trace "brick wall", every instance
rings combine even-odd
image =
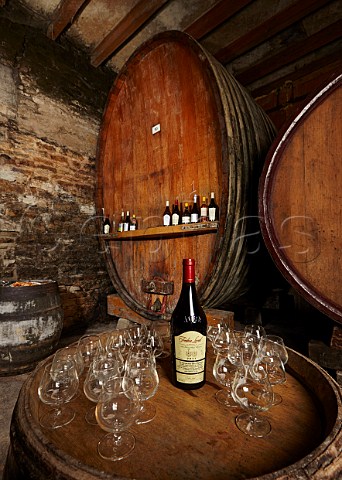
[[[59,45],[50,41],[35,29],[10,22],[0,17],[0,277],[26,279],[50,278],[58,281],[65,314],[65,329],[82,323],[86,324],[105,312],[106,294],[113,291],[99,247],[97,238],[94,193],[96,179],[95,162],[97,136],[108,91],[113,81],[113,74],[99,69],[93,71],[66,45]]]

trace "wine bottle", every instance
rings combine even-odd
[[[109,214],[106,214],[106,216],[104,216],[104,208],[103,210],[103,216],[102,233],[105,234],[109,234],[110,232],[110,228],[111,226],[109,218]]]
[[[184,206],[184,210],[182,215],[181,222],[182,224],[186,224],[190,223],[191,215],[190,216],[189,206],[188,202],[185,202]]]
[[[195,193],[194,198],[193,205],[191,213],[191,223],[197,223],[199,220],[199,211],[197,201],[197,196]]]
[[[208,213],[209,221],[218,221],[219,219],[219,208],[215,201],[215,196],[214,192],[211,192],[211,199],[208,208]]]
[[[202,202],[200,210],[200,222],[207,222],[208,220],[208,206],[206,202],[206,198],[204,195],[202,198]]]
[[[207,321],[205,313],[199,302],[195,284],[195,259],[183,259],[183,280],[182,287],[179,299],[171,317],[171,337],[172,359],[172,376],[173,384],[177,387],[186,390],[191,390],[199,388],[204,385],[206,376],[206,343]]]
[[[138,229],[138,222],[135,214],[133,214],[132,217],[129,228],[129,230],[134,231]]]
[[[180,221],[180,213],[178,204],[178,200],[176,199],[173,207],[172,216],[172,225],[178,225]]]
[[[126,215],[123,226],[123,231],[129,231],[130,227],[130,212],[128,211],[127,210]]]
[[[169,201],[166,201],[166,206],[163,215],[163,225],[166,226],[170,226],[171,224],[171,217],[172,217],[169,205]]]
[[[125,217],[124,212],[123,210],[121,213],[121,215],[120,220],[118,224],[118,232],[123,232],[124,228]]]

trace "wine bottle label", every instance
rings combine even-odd
[[[216,208],[214,207],[209,207],[209,221],[215,221],[216,213]]]
[[[176,380],[181,383],[194,384],[198,383],[204,380],[205,368],[206,336],[196,331],[188,331],[174,337],[175,344],[176,370]]]
[[[173,214],[172,217],[172,225],[178,225],[179,219],[179,215],[177,214]]]
[[[188,216],[183,216],[182,218],[182,222],[183,224],[187,224],[190,223],[190,217]]]
[[[109,224],[105,224],[103,228],[104,234],[109,234],[110,230],[110,226]]]
[[[163,218],[163,225],[166,226],[170,226],[170,224],[171,220],[170,215],[164,215]]]
[[[207,207],[201,207],[200,214],[201,212],[201,217],[207,217],[208,213]]]
[[[198,213],[191,213],[191,223],[197,223],[199,218],[199,217]]]

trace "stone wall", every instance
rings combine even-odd
[[[105,70],[89,68],[68,44],[61,45],[48,40],[39,30],[1,17],[0,12],[0,278],[36,279],[49,278],[56,280],[59,285],[65,314],[64,329],[82,324],[86,324],[106,313],[106,295],[113,291],[99,247],[97,237],[94,195],[96,178],[95,163],[97,137],[108,91],[113,81],[113,74]]]

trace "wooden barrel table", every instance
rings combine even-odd
[[[22,387],[13,415],[11,426],[11,442],[4,474],[4,480],[40,479],[45,480],[84,480],[135,479],[139,480],[244,479],[258,478],[266,480],[283,479],[333,479],[342,478],[342,464],[340,456],[342,448],[342,417],[341,390],[331,377],[317,365],[305,357],[289,349],[286,384],[276,387],[284,401],[265,413],[272,425],[271,433],[263,438],[253,438],[240,432],[234,422],[239,410],[226,408],[216,401],[214,395],[219,388],[212,374],[214,355],[209,353],[207,381],[202,389],[191,391],[178,390],[170,383],[170,357],[159,361],[160,386],[156,394],[150,401],[157,407],[157,415],[151,423],[133,426],[130,430],[136,436],[136,446],[130,456],[118,462],[104,461],[97,453],[97,443],[105,433],[97,426],[91,426],[86,423],[84,415],[93,404],[81,393],[72,402],[77,413],[73,422],[66,426],[55,430],[42,429],[39,423],[39,417],[46,407],[38,400],[37,389],[45,361],[41,362]]]

